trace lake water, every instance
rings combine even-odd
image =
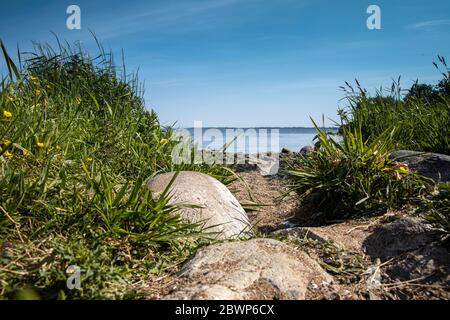
[[[229,144],[226,151],[232,153],[248,153],[279,152],[283,147],[292,151],[298,151],[304,146],[313,144],[313,140],[316,135],[316,130],[312,128],[264,128],[259,128],[189,128],[187,129],[193,140],[201,149],[208,150],[221,150],[225,144]],[[337,128],[326,128],[327,132],[337,133]]]

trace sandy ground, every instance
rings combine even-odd
[[[305,208],[301,208],[297,197],[295,193],[287,194],[289,182],[277,176],[261,176],[258,171],[253,171],[243,172],[239,173],[240,177],[245,180],[245,183],[239,180],[232,183],[229,188],[240,202],[244,204],[251,199],[261,205],[254,211],[248,211],[249,218],[257,230],[265,234],[281,229],[289,228],[294,223],[295,225],[306,226],[313,232],[328,240],[331,239],[342,247],[344,247],[352,251],[361,252],[361,247],[362,239],[366,238],[370,232],[371,228],[378,223],[379,219],[357,220],[351,220],[326,226],[314,227],[310,227],[308,223],[308,213]]]
[[[285,229],[293,226],[292,222],[303,231],[307,230],[304,237],[293,237],[292,240],[286,239],[291,245],[299,247],[306,252],[324,268],[336,280],[332,287],[312,287],[308,290],[307,299],[369,299],[373,300],[382,299],[450,299],[449,280],[442,279],[436,282],[421,282],[414,279],[405,281],[389,280],[380,287],[372,288],[368,287],[368,281],[373,275],[369,272],[373,267],[380,275],[391,265],[397,263],[398,259],[381,263],[377,259],[373,260],[366,254],[363,242],[379,227],[405,214],[400,212],[390,212],[378,217],[360,220],[349,220],[322,226],[308,226],[308,209],[300,206],[295,194],[286,195],[288,188],[288,182],[277,176],[263,176],[256,170],[249,170],[238,173],[245,182],[238,180],[227,186],[245,208],[256,231],[262,236],[273,236],[272,232],[281,232]],[[157,278],[149,279],[148,287],[149,295],[152,299],[157,299],[182,285],[177,273],[181,264],[169,272]],[[248,205],[249,201],[259,203],[255,210],[248,210],[256,207]],[[320,241],[313,240],[307,235],[312,235]]]
[[[245,204],[248,201],[253,201],[261,205],[254,211],[246,210],[253,225],[261,232],[266,233],[282,228],[287,227],[286,222],[297,215],[299,211],[299,202],[293,193],[285,196],[288,190],[287,186],[287,182],[276,176],[261,176],[257,170],[246,172],[240,172],[239,176],[246,181],[244,182],[237,180],[230,185],[229,188],[240,202]]]
[[[308,217],[308,208],[300,206],[295,194],[290,194],[282,198],[288,192],[287,181],[277,176],[261,176],[257,169],[238,173],[246,182],[236,181],[229,187],[241,203],[252,200],[262,205],[255,211],[248,212],[251,221],[257,230],[263,234],[268,234],[274,231],[288,228],[294,224],[307,234],[301,244],[303,250],[307,251],[309,255],[322,264],[337,280],[333,288],[310,288],[307,298],[312,299],[438,299],[450,299],[449,276],[430,282],[412,278],[407,280],[399,281],[392,279],[377,289],[369,288],[367,281],[371,276],[367,269],[374,267],[383,275],[384,270],[402,261],[403,256],[380,264],[378,259],[372,260],[367,254],[364,244],[367,238],[380,227],[399,218],[408,216],[407,212],[388,212],[381,216],[355,220],[348,220],[321,226],[311,226]],[[311,238],[317,238],[321,241],[310,241]],[[433,265],[433,261],[428,261],[428,267]],[[417,259],[422,259],[419,255]]]

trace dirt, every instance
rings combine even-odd
[[[266,233],[283,228],[289,225],[288,220],[295,217],[299,210],[299,204],[298,200],[293,193],[289,194],[282,199],[282,198],[288,190],[288,182],[277,176],[263,176],[256,170],[252,171],[238,173],[245,183],[238,179],[230,185],[229,188],[239,201],[244,204],[249,201],[253,201],[260,205],[255,211],[246,210],[254,227],[259,231]]]
[[[304,251],[335,279],[332,285],[318,285],[311,282],[305,299],[371,300],[432,299],[450,299],[450,256],[448,248],[443,247],[437,239],[434,231],[421,220],[408,220],[410,216],[405,212],[388,212],[381,216],[365,219],[343,221],[321,226],[313,226],[309,223],[307,206],[301,207],[294,193],[280,199],[288,190],[288,182],[277,176],[263,176],[253,167],[239,174],[245,182],[237,180],[228,187],[245,208],[253,225],[262,237],[271,237],[276,238]],[[149,282],[150,296],[157,299],[184,285],[177,272],[180,268],[174,268],[171,273]],[[255,299],[273,295],[269,287],[262,283],[250,288],[255,294]],[[260,204],[255,212],[247,209],[255,207],[246,205],[250,200]]]
[[[436,233],[430,226],[419,220],[410,222],[410,215],[405,211],[388,212],[383,215],[366,219],[348,220],[320,226],[311,226],[307,206],[301,206],[294,193],[280,199],[288,190],[288,182],[279,176],[264,177],[256,170],[249,170],[239,173],[251,190],[250,196],[245,184],[237,180],[229,187],[241,203],[252,199],[265,205],[258,207],[257,211],[249,213],[249,218],[258,231],[269,236],[280,233],[285,235],[293,230],[295,237],[288,237],[287,241],[300,246],[337,279],[333,287],[311,287],[307,295],[307,299],[450,299],[450,256],[448,248],[443,247],[437,239]],[[380,277],[380,282],[372,286],[367,282],[375,276]]]

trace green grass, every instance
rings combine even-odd
[[[314,123],[317,131],[317,140],[316,149],[309,154],[294,156],[287,164],[287,173],[291,183],[290,190],[295,190],[299,195],[303,203],[311,207],[311,217],[313,221],[321,223],[325,221],[338,220],[354,217],[370,216],[384,211],[388,209],[398,208],[408,203],[411,198],[418,196],[428,188],[425,181],[402,165],[389,159],[389,155],[393,148],[395,131],[386,131],[371,141],[364,140],[361,127],[353,127],[344,126],[339,140],[322,130]]]
[[[122,298],[143,296],[139,284],[150,275],[170,268],[209,240],[197,230],[196,226],[183,223],[177,215],[178,206],[168,204],[168,196],[165,192],[155,200],[144,185],[148,178],[161,172],[184,170],[202,171],[226,183],[234,179],[232,172],[223,166],[198,164],[176,164],[172,162],[172,151],[176,145],[172,128],[161,126],[155,113],[145,109],[138,78],[115,66],[111,55],[104,52],[100,44],[97,58],[91,58],[81,47],[59,46],[56,50],[46,45],[37,45],[33,53],[19,56],[21,62],[16,65],[1,45],[9,75],[0,82],[0,298],[20,297],[29,292],[42,298]],[[81,267],[81,290],[68,290],[64,284],[68,276],[65,271],[70,264]]]
[[[297,191],[303,203],[311,206],[311,217],[313,221],[319,222],[374,215],[390,209],[401,209],[405,206],[417,206],[419,201],[421,207],[426,209],[426,217],[444,231],[448,238],[449,226],[448,203],[448,185],[436,186],[434,182],[410,171],[404,164],[392,160],[388,157],[394,150],[405,149],[450,154],[450,73],[444,58],[440,57],[443,79],[435,86],[415,83],[403,97],[399,82],[393,84],[388,96],[380,89],[373,97],[357,83],[357,91],[347,83],[348,108],[337,111],[341,121],[338,137],[333,137],[317,127],[317,142],[315,150],[311,154],[294,156],[288,163],[287,172],[291,181],[291,190]],[[437,196],[431,192],[436,188],[440,191]]]
[[[439,183],[435,188],[434,192],[419,200],[418,213],[422,214],[426,219],[438,227],[442,232],[443,240],[450,244],[450,182],[444,183]]]
[[[444,58],[438,57],[441,62],[443,79],[435,86],[419,84],[414,84],[404,96],[400,86],[400,80],[392,85],[391,90],[387,93],[379,89],[373,97],[357,83],[356,90],[347,83],[347,88],[343,88],[347,94],[348,107],[339,111],[345,126],[361,127],[364,140],[373,141],[385,131],[395,129],[394,141],[396,149],[407,149],[411,150],[450,154],[450,73]]]
[[[377,91],[376,96],[371,96],[357,83],[357,91],[348,84],[346,90],[347,94],[348,108],[339,111],[342,121],[341,130],[355,128],[361,128],[362,139],[370,143],[377,140],[387,130],[394,130],[392,137],[392,150],[404,149],[445,154],[450,155],[450,70],[444,58],[438,56],[439,64],[433,63],[442,75],[442,79],[435,85],[421,84],[416,82],[404,95],[400,87],[400,79],[392,85],[390,92],[386,95],[382,90]],[[421,213],[443,231],[444,238],[448,239],[450,219],[448,211],[449,201],[448,183],[429,187],[438,191],[424,194],[418,204]]]

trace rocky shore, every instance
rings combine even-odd
[[[227,188],[216,180],[203,174],[194,172],[181,172],[172,187],[173,201],[197,205],[182,210],[182,217],[190,222],[200,223],[216,237],[217,243],[201,249],[169,276],[151,281],[153,297],[161,299],[403,299],[450,299],[450,252],[439,240],[437,231],[426,221],[409,213],[407,208],[368,219],[340,221],[321,226],[308,225],[307,208],[300,207],[297,198],[286,193],[287,189],[286,180],[270,170],[278,159],[284,160],[285,152],[280,155],[260,155],[254,163],[255,156],[245,156],[246,162],[235,165],[241,177]],[[391,155],[396,159],[400,158],[424,176],[448,181],[450,170],[449,156],[412,153],[408,151],[400,151]],[[151,179],[148,186],[155,192],[161,192],[170,180],[170,173]]]

